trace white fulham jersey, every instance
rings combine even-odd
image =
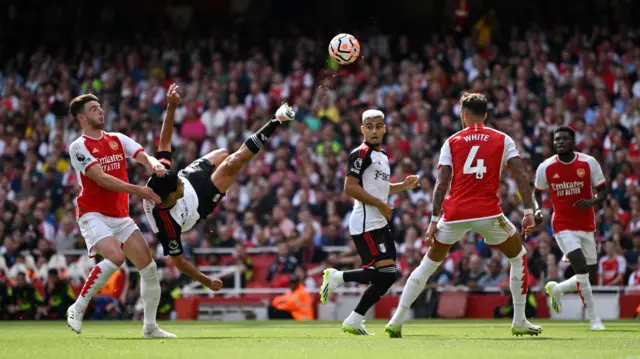
[[[181,233],[190,230],[197,222],[201,218],[198,212],[199,200],[196,192],[190,181],[179,173],[178,176],[184,186],[184,194],[182,198],[178,199],[175,205],[169,209],[161,209],[156,207],[154,203],[143,199],[143,207],[150,226],[152,230],[157,236],[163,247],[164,255],[177,256],[183,254],[183,249],[180,237]],[[168,169],[172,168],[170,152],[158,152],[154,156]]]
[[[168,212],[171,218],[180,226],[181,232],[186,232],[192,228],[200,218],[197,210],[199,205],[199,201],[195,190],[189,181],[181,175],[179,178],[184,184],[184,195],[182,198],[178,199],[176,205],[171,208]],[[144,210],[152,230],[156,234],[165,229],[164,227],[164,222],[160,227],[154,217],[154,209],[156,209],[155,204],[146,200],[143,200],[143,204]]]
[[[353,151],[352,151],[349,157],[347,176],[352,176],[357,178],[365,191],[374,197],[386,203],[388,200],[390,189],[390,180],[391,174],[388,157],[384,151],[378,151],[364,143]],[[357,235],[385,227],[388,223],[387,219],[384,217],[376,207],[364,204],[356,199],[349,223],[350,235]]]

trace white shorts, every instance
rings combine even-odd
[[[85,240],[86,245],[89,253],[89,257],[93,258],[96,254],[95,247],[98,242],[105,238],[112,236],[123,246],[126,241],[135,231],[139,229],[135,222],[131,218],[127,217],[120,218],[108,217],[96,212],[83,214],[78,220],[80,231]]]
[[[465,234],[470,231],[478,232],[484,239],[486,244],[492,246],[500,245],[517,232],[515,226],[502,214],[496,217],[479,219],[457,222],[445,222],[441,220],[437,224],[438,231],[435,239],[442,244],[451,245],[457,242]]]
[[[597,253],[594,232],[572,231],[567,230],[554,234],[559,247],[565,256],[569,253],[578,249],[581,249],[586,261],[586,265],[594,265],[598,264],[597,257]]]

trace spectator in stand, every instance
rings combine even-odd
[[[346,239],[340,232],[339,226],[335,224],[331,224],[326,227],[325,233],[322,237],[320,242],[322,246],[342,246],[346,245]]]
[[[9,302],[8,309],[9,317],[13,319],[39,319],[38,307],[43,304],[42,297],[31,284],[27,282],[27,278],[26,273],[22,272],[16,276],[14,285],[9,288]]]
[[[470,290],[475,291],[481,290],[479,283],[480,280],[485,274],[481,257],[476,254],[474,254],[469,257],[468,262],[468,268],[464,269],[465,265],[463,264],[462,269],[456,281],[455,285],[460,286],[467,286]],[[460,262],[464,263],[466,259],[464,259]]]
[[[481,288],[492,287],[497,287],[507,278],[507,274],[503,271],[502,264],[499,260],[491,259],[487,265],[487,269],[485,275],[480,278],[477,285]]]
[[[315,229],[311,222],[305,225],[305,226],[301,235],[294,245],[297,249],[296,258],[301,265],[309,265],[323,263],[327,258],[327,254],[321,247],[314,244]]]
[[[633,235],[632,244],[633,242],[633,248],[625,253],[625,258],[629,271],[635,271],[640,269],[638,259],[640,256],[640,231],[636,231]]]
[[[624,257],[617,254],[616,251],[616,245],[613,240],[604,241],[604,250],[605,254],[604,257],[600,258],[598,271],[599,275],[598,285],[617,286],[624,286],[624,279],[626,272],[626,261]]]
[[[630,274],[628,282],[628,286],[633,286],[640,287],[640,269],[636,269],[635,271]],[[640,258],[636,257],[636,264],[640,259]]]
[[[291,255],[289,245],[285,242],[280,242],[277,246],[278,251],[277,256],[274,261],[270,266],[266,280],[271,283],[274,279],[280,275],[287,274],[293,274],[298,263],[298,261],[295,257]],[[281,279],[271,284],[278,287],[285,286],[287,282],[283,283],[284,280]]]
[[[76,222],[72,214],[68,214],[63,217],[58,230],[55,236],[55,249],[58,251],[64,250],[68,250],[76,248],[77,241],[76,237],[79,233],[79,230],[76,224]]]
[[[244,245],[238,243],[235,247],[234,255],[232,259],[225,262],[220,263],[220,265],[234,265],[241,271],[240,278],[241,282],[239,284],[241,288],[246,288],[248,282],[253,278],[254,270],[253,262],[252,258],[248,255]],[[235,288],[235,281],[234,276],[230,275],[229,276],[222,278],[224,288]]]
[[[75,302],[76,296],[70,284],[64,279],[60,278],[57,269],[51,269],[48,271],[47,280],[45,286],[45,295],[44,300],[46,304],[45,309],[48,318],[53,319],[64,319],[67,308]]]

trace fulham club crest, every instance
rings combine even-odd
[[[382,244],[378,244],[380,245],[378,246],[380,250],[382,253],[386,253],[386,247],[384,243],[380,243]]]
[[[117,143],[118,142],[112,141],[110,141],[109,144],[112,150],[117,151],[119,147]]]
[[[578,171],[576,172],[579,178],[583,178],[585,175],[586,174],[584,169],[581,168],[576,170]]]

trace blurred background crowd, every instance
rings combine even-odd
[[[68,159],[68,145],[81,134],[79,124],[67,113],[70,98],[92,92],[102,100],[107,130],[122,132],[143,145],[148,153],[155,152],[165,108],[166,90],[171,83],[179,84],[183,101],[177,112],[173,143],[178,168],[219,147],[234,151],[285,101],[293,105],[298,117],[291,128],[279,131],[241,174],[216,212],[182,237],[187,256],[200,265],[241,265],[243,286],[287,287],[289,273],[307,277],[306,271],[319,266],[350,268],[361,265],[348,231],[348,219],[353,202],[342,190],[348,153],[362,142],[359,126],[363,110],[376,107],[386,114],[387,133],[384,146],[392,167],[392,182],[399,182],[412,173],[421,176],[420,188],[391,197],[395,209],[392,222],[397,242],[400,286],[425,252],[421,238],[428,224],[439,149],[446,138],[461,129],[458,99],[464,91],[484,92],[490,100],[489,125],[512,135],[533,176],[538,165],[553,153],[550,133],[560,124],[575,128],[579,150],[595,157],[602,166],[610,186],[610,197],[597,212],[597,239],[600,252],[600,284],[618,286],[640,284],[640,198],[637,173],[640,169],[640,25],[627,17],[638,4],[626,1],[551,2],[513,4],[449,0],[431,3],[417,13],[431,18],[432,25],[405,24],[391,16],[388,21],[373,13],[354,23],[339,20],[363,3],[356,0],[340,13],[338,1],[328,1],[326,8],[316,4],[318,16],[336,13],[321,27],[317,19],[306,25],[293,24],[279,2],[224,1],[211,5],[170,5],[154,7],[148,0],[124,9],[119,5],[97,9],[82,4],[71,14],[48,8],[32,9],[18,3],[10,4],[0,20],[0,274],[0,314],[60,317],[94,261],[78,253],[86,248],[74,218],[78,179]],[[432,281],[439,286],[467,286],[475,291],[507,284],[507,260],[484,244],[476,233],[463,236]],[[548,221],[527,241],[531,286],[572,275],[553,239]],[[185,281],[163,256],[146,222],[139,198],[130,198],[131,214],[148,240],[163,276],[163,304],[167,312]],[[117,305],[136,303],[135,277],[124,267],[103,292],[96,318]],[[327,43],[334,34],[343,31],[357,36],[362,46],[362,59],[342,68],[327,58]],[[519,226],[522,210],[514,181],[506,170],[499,193],[505,214]],[[131,183],[144,184],[149,176],[141,165],[129,164]],[[197,249],[228,248],[228,254],[197,254]],[[246,254],[249,247],[275,248],[271,254]],[[287,10],[294,13],[311,11],[298,4]],[[389,6],[377,1],[378,9],[365,11],[387,11]],[[306,287],[318,286],[313,276],[308,276]],[[550,216],[550,202],[544,201],[547,220]]]

